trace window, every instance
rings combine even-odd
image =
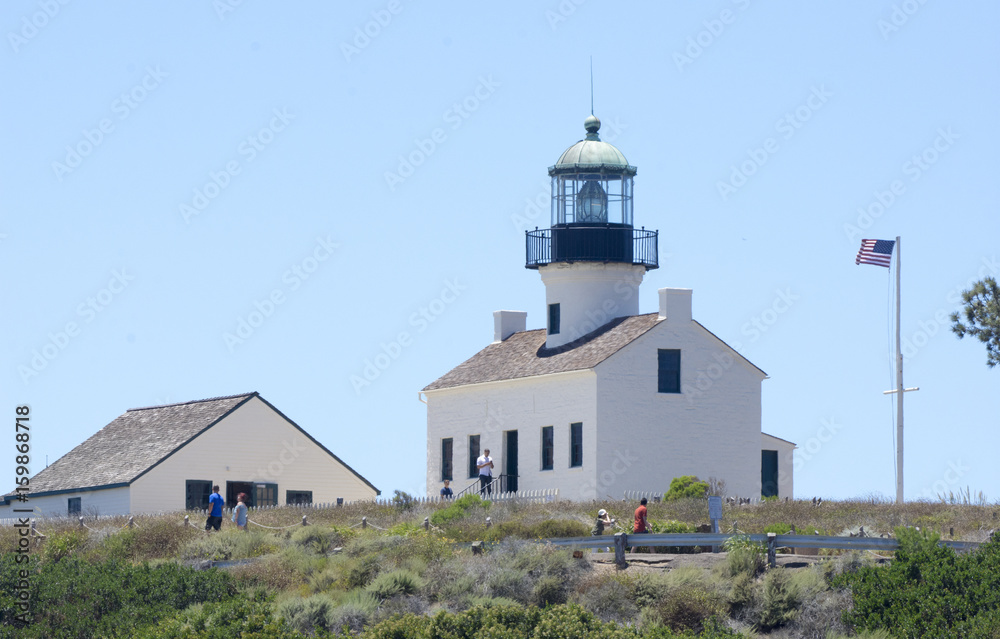
[[[68,515],[71,516],[75,515],[79,516],[82,511],[82,497],[75,497],[73,498],[68,498]]]
[[[308,505],[312,504],[312,491],[288,490],[286,492],[286,505]]]
[[[678,349],[658,349],[658,392],[663,393],[681,393],[680,374],[680,363],[681,351]]]
[[[544,426],[541,431],[542,438],[541,447],[541,470],[552,470],[554,466],[554,426]]]
[[[582,466],[583,458],[582,423],[579,422],[570,424],[570,467],[578,467]]]
[[[212,491],[212,482],[209,480],[186,480],[186,510],[204,510],[208,508],[209,502],[209,497]]]
[[[548,334],[551,335],[559,334],[560,330],[560,303],[548,304]]]
[[[468,465],[468,478],[477,478],[479,473],[477,466],[477,460],[480,455],[480,435],[470,435],[469,438]]]
[[[441,440],[441,480],[453,480],[453,438],[445,438]]]
[[[255,485],[256,499],[254,505],[255,507],[268,506],[277,506],[277,492],[278,488],[277,484],[263,483],[259,483]],[[236,505],[234,501],[232,505]]]

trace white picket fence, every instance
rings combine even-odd
[[[644,498],[655,503],[663,500],[666,491],[632,490],[623,491],[623,496],[626,501],[637,501]],[[725,498],[724,502],[736,505],[747,504],[757,504],[763,501],[760,496],[746,498]]]
[[[498,502],[544,503],[558,500],[559,489],[544,489],[499,493],[483,496],[488,500]],[[312,511],[339,508],[344,506],[369,502],[371,500],[355,500],[339,504],[333,502],[287,505],[271,505],[249,508],[249,514],[280,509],[294,509],[304,511]],[[77,523],[81,518],[88,523],[130,518],[128,514],[110,515],[68,515],[64,516],[31,514],[31,518],[37,520],[43,519],[52,523]],[[165,511],[153,513],[145,513],[132,516],[138,523],[144,518],[157,517],[170,514],[187,515],[190,519],[207,516],[207,510],[193,511]],[[409,503],[417,505],[442,503],[454,499],[437,496],[425,496],[423,497],[413,497]],[[373,501],[379,506],[395,506],[392,497],[382,497]],[[0,526],[13,526],[20,521],[16,518],[1,518]],[[233,507],[227,507],[223,509],[225,515],[232,515]]]

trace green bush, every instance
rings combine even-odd
[[[173,616],[145,628],[130,636],[134,639],[218,639],[225,637],[239,637],[243,639],[297,639],[305,637],[286,625],[283,619],[272,614],[270,605],[261,594],[246,596],[242,595],[221,601],[193,605]]]
[[[330,552],[336,547],[342,546],[348,539],[354,536],[353,532],[335,527],[331,528],[313,525],[297,528],[291,535],[291,543],[318,554],[326,554]]]
[[[612,574],[597,576],[587,583],[582,585],[572,596],[572,602],[580,605],[603,621],[607,622],[612,621],[619,623],[632,622],[640,610],[634,600],[628,578]]]
[[[681,499],[696,498],[703,498],[706,496],[709,486],[707,482],[700,481],[696,476],[681,476],[673,479],[664,497],[665,501],[672,501]]]
[[[380,600],[385,600],[398,595],[412,595],[417,593],[425,586],[425,582],[414,572],[404,569],[380,573],[364,590]]]
[[[574,537],[581,537],[590,535],[590,527],[580,521],[568,519],[547,519],[535,525],[533,531],[535,537],[540,539]]]
[[[448,507],[435,511],[430,518],[431,523],[439,527],[444,526],[464,517],[466,513],[469,509],[480,507],[485,508],[489,506],[490,502],[484,500],[477,494],[467,494],[455,500]]]
[[[851,588],[854,607],[844,615],[846,620],[857,628],[866,630],[889,629],[900,636],[915,637],[962,636],[991,636],[983,633],[997,625],[1000,608],[1000,542],[996,538],[980,546],[976,552],[959,555],[949,548],[938,545],[939,535],[899,527],[895,532],[900,545],[889,567],[864,566],[853,572],[846,572],[832,578],[832,586]]]
[[[75,528],[50,535],[44,542],[41,554],[43,562],[55,562],[74,553],[86,544],[88,536],[87,530],[82,528]]]
[[[724,547],[727,553],[726,562],[726,571],[729,577],[744,573],[754,577],[763,572],[767,564],[765,547],[759,543],[751,541],[748,535],[735,535],[726,540]]]
[[[380,604],[379,599],[371,594],[361,590],[356,590],[349,593],[336,608],[331,611],[328,617],[329,627],[336,632],[340,632],[345,635],[360,633],[376,612]]]
[[[711,618],[723,615],[726,611],[726,603],[719,594],[701,586],[669,589],[663,597],[647,610],[646,619],[651,619],[675,631],[683,631],[688,630],[698,633],[704,630],[706,622]]]
[[[798,589],[792,586],[788,572],[782,568],[776,568],[768,571],[763,581],[762,602],[762,608],[759,626],[766,631],[785,625],[794,619],[800,602],[798,595]]]
[[[236,592],[228,575],[216,570],[198,571],[171,563],[165,563],[154,567],[147,564],[133,565],[115,560],[92,563],[74,555],[54,562],[31,561],[30,599],[32,603],[33,624],[20,632],[20,637],[98,637],[128,635],[138,629],[170,616],[192,604],[226,599]],[[13,593],[17,581],[18,570],[25,564],[17,565],[11,553],[0,558],[0,593]],[[4,624],[10,624],[16,612],[11,606],[13,600],[4,598],[1,604],[0,617]]]
[[[333,600],[326,595],[318,594],[303,598],[297,597],[291,598],[280,603],[277,608],[278,613],[290,627],[302,633],[311,635],[318,630],[330,630],[331,614],[336,606]]]

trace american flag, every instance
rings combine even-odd
[[[888,268],[890,265],[891,257],[895,243],[894,240],[863,239],[861,247],[856,258],[856,265],[864,264],[868,264],[880,266]]]

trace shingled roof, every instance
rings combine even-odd
[[[376,488],[258,394],[252,393],[129,410],[30,479],[31,496],[46,494],[127,486],[193,439],[254,397],[261,400],[368,485],[378,492]]]
[[[130,409],[62,457],[30,479],[31,495],[61,491],[126,486],[184,444],[214,424],[258,393],[239,395],[145,408]]]
[[[659,319],[657,312],[641,315],[618,318],[580,338],[554,349],[545,349],[546,329],[540,329],[515,333],[501,342],[491,344],[426,387],[422,391],[431,391],[473,384],[529,377],[548,374],[591,369],[654,327]]]

